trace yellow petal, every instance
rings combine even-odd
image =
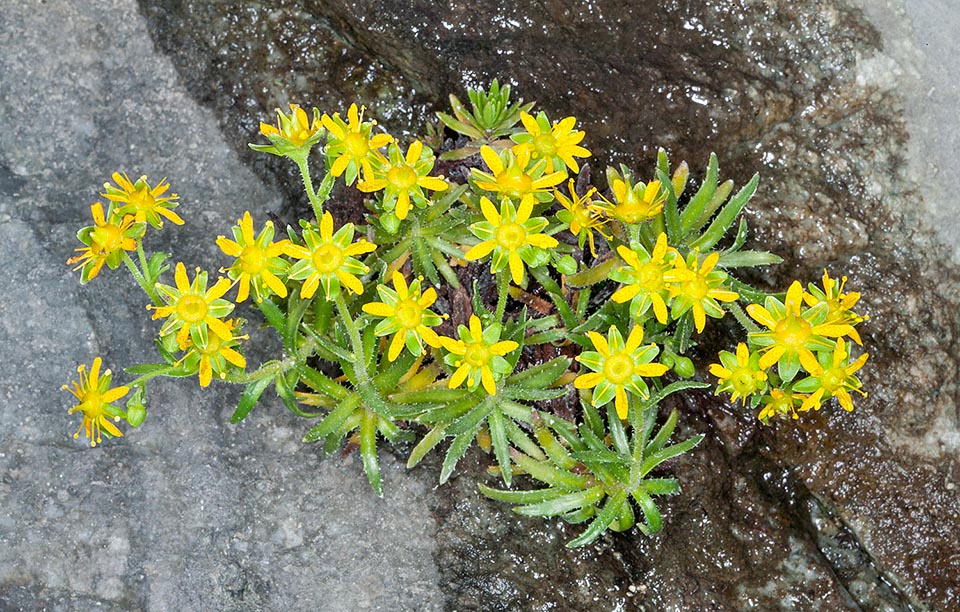
[[[604,357],[609,357],[609,346],[606,339],[598,333],[593,331],[588,331],[588,336],[599,354]]]
[[[189,292],[190,287],[190,283],[186,273],[185,265],[179,261],[175,268],[175,283],[177,288],[181,294]]]
[[[522,283],[524,276],[524,265],[522,260],[518,254],[514,251],[511,251],[508,258],[509,267],[511,272],[511,276],[514,284],[519,285]]]
[[[363,293],[363,286],[359,279],[351,274],[344,272],[341,270],[337,270],[335,274],[342,284],[355,294],[359,295]]]
[[[528,220],[532,212],[533,206],[535,199],[532,194],[527,194],[522,197],[515,219],[515,223],[521,224]]]
[[[320,224],[320,231],[321,241],[328,242],[332,239],[334,223],[332,216],[328,210],[322,216]]]
[[[403,220],[407,217],[410,207],[410,199],[408,191],[401,191],[398,196],[395,212],[398,219]]]
[[[495,241],[486,241],[478,244],[471,248],[464,256],[467,261],[475,261],[484,257],[493,251],[496,246]]]
[[[448,383],[448,388],[454,388],[459,387],[466,378],[470,371],[470,365],[464,364],[457,369],[451,377]]]
[[[496,175],[503,173],[504,167],[502,161],[495,151],[490,147],[486,145],[482,145],[480,151],[480,153],[482,158],[492,173]]]
[[[448,184],[443,177],[421,177],[417,183],[420,187],[434,191],[442,191],[448,189]]]
[[[615,405],[618,417],[622,420],[626,419],[628,415],[628,400],[626,392],[623,386],[618,385],[616,388],[615,401]]]
[[[511,352],[519,347],[518,343],[514,341],[503,341],[492,344],[489,349],[494,355],[503,356]]]
[[[482,213],[487,221],[496,227],[502,225],[502,219],[499,212],[489,199],[485,197],[481,197],[480,204]]]
[[[225,236],[218,236],[216,243],[219,248],[227,255],[233,257],[239,257],[242,253],[242,247],[237,243],[232,240],[227,239]]]
[[[394,316],[396,310],[385,303],[379,302],[370,302],[363,305],[362,309],[365,313],[380,317],[389,317]]]
[[[403,348],[406,332],[405,330],[400,330],[395,334],[390,343],[388,353],[388,360],[392,362],[396,360]]]
[[[574,381],[575,388],[580,389],[587,389],[595,387],[598,384],[604,379],[604,374],[597,372],[593,372],[579,375]]]
[[[228,362],[240,368],[245,368],[246,362],[243,356],[238,352],[228,347],[220,347],[219,352]]]
[[[643,339],[643,329],[642,325],[634,325],[630,332],[624,348],[629,352],[632,353],[640,347]]]
[[[483,367],[481,371],[481,381],[484,388],[489,395],[496,395],[496,387],[492,372],[489,367]]]

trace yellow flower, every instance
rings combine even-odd
[[[427,207],[428,200],[423,190],[442,191],[447,189],[448,185],[443,177],[432,177],[428,175],[433,168],[435,160],[432,150],[424,148],[420,140],[416,140],[408,147],[405,157],[396,143],[389,144],[388,159],[376,156],[365,167],[365,180],[358,183],[357,188],[361,191],[368,193],[384,190],[382,204],[385,211],[395,211],[396,217],[402,221],[406,218],[411,206],[411,200],[420,208]]]
[[[320,220],[319,233],[310,227],[305,228],[303,234],[305,247],[290,243],[283,249],[287,255],[300,260],[293,265],[289,271],[288,278],[292,280],[303,280],[300,297],[309,298],[315,294],[318,287],[322,284],[327,300],[332,301],[338,296],[341,283],[354,293],[363,294],[363,286],[357,276],[367,273],[370,269],[352,256],[373,252],[377,245],[362,239],[352,244],[355,229],[353,223],[347,223],[334,233],[334,222],[330,212],[325,212]]]
[[[290,116],[285,115],[279,108],[276,109],[277,117],[277,126],[260,122],[260,133],[271,141],[279,153],[283,148],[300,149],[313,145],[320,139],[322,128],[318,110],[314,108],[314,117],[312,123],[306,112],[297,104],[290,104]]]
[[[821,303],[826,303],[828,307],[826,322],[831,323],[847,324],[851,325],[851,330],[846,334],[858,344],[862,346],[862,342],[858,333],[853,327],[868,318],[851,311],[861,297],[858,292],[843,293],[843,289],[848,277],[843,276],[838,284],[835,279],[831,279],[825,269],[822,279],[823,290],[810,283],[808,287],[811,293],[804,293],[803,300],[809,307],[814,307]]]
[[[211,289],[207,290],[207,272],[197,269],[194,281],[190,283],[183,263],[179,261],[175,268],[175,287],[157,283],[156,288],[158,293],[167,305],[159,307],[148,307],[154,309],[153,320],[167,317],[160,331],[160,337],[177,331],[176,340],[181,349],[187,349],[190,334],[196,331],[202,339],[207,337],[208,328],[223,340],[231,339],[232,329],[220,319],[228,314],[234,309],[234,304],[221,298],[231,287],[230,280],[221,277]]]
[[[642,250],[638,252],[621,245],[616,250],[628,267],[620,267],[609,274],[610,279],[625,284],[610,297],[615,303],[631,301],[630,312],[632,317],[637,318],[643,315],[652,306],[656,319],[662,324],[666,324],[668,319],[667,302],[670,298],[669,288],[664,278],[666,273],[671,270],[674,259],[680,257],[676,250],[668,246],[666,234],[661,232],[651,254]]]
[[[388,361],[395,361],[405,345],[414,356],[419,356],[423,353],[422,341],[434,348],[440,348],[439,336],[430,328],[443,322],[443,318],[427,308],[437,300],[437,293],[432,287],[421,293],[421,279],[414,279],[408,287],[404,277],[399,271],[394,271],[392,276],[394,290],[382,284],[377,286],[377,290],[383,302],[371,302],[363,305],[362,310],[369,314],[385,318],[376,327],[375,332],[377,336],[395,334],[388,348]]]
[[[491,147],[484,145],[480,149],[481,156],[489,169],[489,173],[475,169],[471,170],[472,177],[478,188],[518,200],[527,195],[534,194],[539,201],[547,201],[550,196],[549,189],[562,182],[567,177],[564,170],[544,174],[546,167],[546,160],[541,160],[530,167],[531,150],[525,148],[516,154],[506,149],[499,156]]]
[[[674,300],[671,310],[671,317],[675,319],[692,308],[697,333],[701,333],[705,326],[705,317],[722,318],[725,314],[718,302],[731,302],[740,298],[737,293],[722,288],[727,278],[727,273],[714,269],[719,259],[719,252],[714,252],[707,256],[698,267],[699,252],[696,248],[685,260],[678,256],[674,258],[674,269],[664,273],[664,280],[671,284],[670,293]]]
[[[258,303],[272,291],[282,298],[287,296],[287,290],[281,277],[285,276],[290,264],[280,257],[290,241],[273,242],[274,230],[272,221],[267,221],[259,236],[255,238],[252,218],[248,210],[232,229],[234,241],[219,235],[216,242],[224,253],[237,259],[227,270],[230,278],[236,280],[239,286],[236,300],[239,304],[247,299],[252,284]]]
[[[162,229],[163,223],[161,216],[178,225],[184,224],[183,219],[171,209],[177,208],[179,196],[175,194],[164,196],[170,186],[166,179],[162,179],[156,187],[151,188],[145,176],[141,176],[134,184],[126,174],[115,173],[111,174],[116,186],[104,182],[105,193],[101,194],[108,199],[119,204],[112,214],[118,216],[132,214],[137,222],[146,222],[156,229]]]
[[[493,325],[484,330],[477,315],[471,315],[468,328],[462,325],[458,326],[459,340],[441,336],[438,340],[449,353],[444,359],[447,364],[457,369],[448,381],[448,388],[457,388],[466,380],[470,389],[475,389],[481,384],[489,395],[496,394],[496,382],[513,369],[503,356],[518,348],[519,344],[514,341],[499,341],[501,331],[499,325]]]
[[[838,338],[834,352],[820,352],[818,360],[807,353],[800,353],[801,364],[812,375],[800,381],[793,387],[799,391],[810,393],[809,397],[803,401],[800,410],[805,411],[813,408],[819,410],[822,400],[832,397],[836,397],[841,406],[849,412],[854,408],[849,391],[856,391],[865,397],[867,393],[861,390],[862,383],[854,374],[864,365],[869,355],[865,353],[852,363],[848,363],[849,354],[846,348],[843,338]]]
[[[794,420],[798,419],[797,408],[803,401],[807,399],[807,395],[793,392],[791,389],[771,389],[770,395],[765,395],[760,399],[764,407],[757,416],[766,425],[771,417],[789,414]]]
[[[220,379],[226,378],[229,363],[241,369],[245,368],[246,364],[244,357],[234,349],[245,336],[232,336],[238,325],[236,320],[231,319],[223,323],[230,331],[229,338],[222,338],[215,334],[202,338],[196,328],[191,332],[188,350],[182,361],[189,368],[197,367],[201,387],[208,387],[215,371]]]
[[[78,237],[85,247],[75,249],[79,254],[67,260],[68,265],[78,264],[74,270],[82,268],[81,282],[86,283],[97,276],[104,263],[115,269],[119,264],[123,256],[123,252],[136,250],[138,243],[144,232],[144,224],[135,222],[134,215],[125,215],[118,221],[112,218],[109,223],[105,218],[101,203],[97,202],[91,205],[91,212],[94,224],[79,230]]]
[[[762,393],[766,390],[768,377],[765,371],[759,367],[759,353],[750,354],[747,345],[741,342],[737,346],[735,355],[727,351],[720,351],[719,356],[720,362],[709,365],[709,372],[718,378],[717,394],[724,392],[731,393],[731,401],[735,402],[740,398],[745,406],[747,398],[757,393]]]
[[[626,419],[628,415],[628,392],[644,399],[649,398],[649,388],[642,377],[659,377],[670,369],[665,365],[652,362],[659,352],[659,347],[654,343],[641,347],[643,336],[643,326],[635,325],[632,329],[625,344],[619,330],[614,326],[610,327],[606,339],[597,332],[589,331],[588,335],[597,351],[584,351],[577,357],[577,361],[593,371],[580,375],[574,381],[574,386],[578,389],[594,389],[591,404],[595,406],[602,406],[614,400],[619,419]]]
[[[80,430],[84,430],[92,447],[101,442],[101,429],[105,430],[111,435],[119,437],[124,434],[109,421],[111,417],[118,422],[121,410],[111,404],[126,395],[130,390],[126,385],[110,389],[112,374],[108,368],[100,377],[101,357],[95,357],[88,376],[84,365],[78,366],[79,382],[72,381],[73,388],[67,385],[62,386],[76,397],[80,402],[69,410],[69,414],[83,412],[83,423],[74,435],[75,440],[79,437]]]
[[[585,195],[580,196],[576,193],[574,180],[570,179],[568,183],[569,199],[559,189],[555,189],[555,197],[564,209],[557,213],[557,218],[568,225],[571,232],[578,237],[579,248],[583,248],[585,240],[589,239],[590,253],[596,258],[596,253],[593,232],[594,230],[602,236],[609,239],[600,229],[607,221],[601,210],[595,206],[592,197],[598,191],[594,188],[589,189]]]
[[[324,114],[321,119],[322,124],[327,130],[329,135],[325,153],[330,174],[336,178],[346,173],[346,183],[352,186],[362,167],[381,154],[376,150],[394,141],[388,134],[379,134],[371,136],[372,128],[376,125],[376,121],[362,122],[364,108],[352,103],[348,110],[348,123],[344,122],[336,112],[332,117]]]
[[[481,208],[485,221],[475,223],[470,226],[471,232],[483,241],[466,251],[465,260],[474,261],[493,253],[491,261],[491,273],[498,273],[508,265],[514,283],[520,286],[524,277],[524,261],[531,267],[538,267],[547,264],[548,254],[542,249],[555,248],[558,244],[556,239],[540,233],[549,223],[544,217],[530,217],[535,199],[529,194],[521,200],[519,209],[515,209],[512,202],[507,198],[503,198],[499,213],[487,197],[481,197]]]
[[[660,181],[653,180],[645,185],[641,182],[631,185],[621,178],[614,178],[610,185],[614,198],[614,203],[606,201],[603,210],[607,215],[626,223],[638,223],[646,221],[658,215],[662,210],[667,196],[666,192],[662,190]]]
[[[747,306],[747,313],[761,325],[768,327],[768,331],[750,333],[747,338],[751,344],[762,348],[764,352],[758,365],[764,370],[777,363],[779,376],[785,382],[792,381],[804,358],[808,364],[816,361],[812,351],[833,351],[836,343],[828,338],[838,338],[849,333],[852,328],[849,324],[826,323],[828,308],[825,304],[801,312],[803,290],[799,281],[794,281],[787,292],[785,302],[781,302],[772,296],[767,298],[763,306],[752,304]]]
[[[510,137],[517,144],[512,147],[513,153],[518,154],[525,149],[529,149],[532,160],[543,159],[547,160],[546,171],[562,170],[565,164],[574,174],[579,173],[579,166],[575,157],[587,158],[591,156],[590,151],[578,145],[585,136],[585,131],[575,131],[576,118],[571,116],[552,125],[546,115],[541,111],[536,118],[521,110],[520,117],[526,131]]]

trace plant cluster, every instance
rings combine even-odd
[[[156,376],[195,377],[204,388],[214,379],[245,385],[231,422],[242,422],[269,386],[289,410],[315,421],[303,437],[332,453],[346,444],[357,448],[370,486],[382,495],[378,440],[412,443],[408,467],[444,445],[440,482],[446,482],[472,444],[492,454],[501,488],[479,485],[485,496],[515,505],[518,513],[586,524],[569,546],[586,545],[607,530],[657,532],[663,523],[654,498],[679,492],[679,484],[661,465],[698,445],[702,435],[672,442],[678,415],[672,410],[658,426],[661,405],[670,394],[709,386],[698,380],[688,352],[709,321],[731,313],[746,331],[746,340],[708,369],[718,380],[716,391],[757,410],[762,422],[818,408],[831,397],[849,411],[866,353],[854,358],[861,316],[853,312],[858,296],[824,273],[822,287],[793,283],[785,294],[767,295],[733,276],[737,269],[778,263],[778,256],[745,248],[748,227],[741,213],[759,185],[756,176],[734,194],[732,181],[720,182],[717,156],[712,155],[698,190],[689,194],[686,162],[672,169],[663,149],[650,176],[641,178],[624,166],[606,170],[607,192],[590,186],[584,161],[591,156],[574,116],[554,121],[528,104],[510,102],[510,88],[494,82],[488,91],[470,90],[469,108],[451,95],[453,114],[437,113],[450,135],[441,154],[420,140],[402,143],[383,131],[354,103],[343,117],[293,105],[259,130],[269,143],[250,146],[297,164],[313,215],[281,230],[245,211],[228,236],[215,239],[225,258],[219,277],[175,263],[172,286],[161,282],[172,256],[143,251],[147,228],[183,223],[167,184],[115,174],[102,195],[110,202],[91,206],[94,224],[79,231],[80,253],[72,259],[88,283],[104,266],[126,265],[147,296],[158,328],[158,362],[126,368],[133,380],[115,389],[98,356],[71,389],[91,445],[121,433],[111,420],[138,426],[144,421],[147,382]],[[243,354],[245,320],[235,316],[235,305],[250,301],[283,342],[283,354],[248,372]],[[367,194],[365,224],[337,223],[336,185]],[[449,320],[454,293],[467,294],[470,307],[461,320]],[[436,172],[438,166],[456,170],[457,180]],[[310,169],[324,168],[316,188]],[[527,476],[523,488],[514,488],[517,475]],[[442,146],[442,129],[429,142]]]

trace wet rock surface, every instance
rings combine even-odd
[[[922,192],[910,178],[902,83],[906,69],[861,12],[842,2],[591,2],[421,2],[405,4],[367,0],[257,3],[141,2],[145,26],[125,2],[88,3],[86,10],[53,4],[77,52],[62,77],[41,92],[27,80],[31,56],[47,54],[39,69],[53,75],[59,59],[44,45],[42,17],[5,8],[0,41],[33,30],[32,51],[0,59],[3,82],[17,84],[18,100],[0,102],[4,123],[19,127],[0,136],[5,271],[13,268],[20,244],[39,262],[26,277],[39,294],[34,311],[62,314],[61,326],[19,325],[9,302],[1,304],[8,344],[40,346],[23,367],[44,370],[24,389],[21,368],[7,367],[1,378],[16,393],[3,411],[4,513],[0,598],[14,608],[85,609],[93,600],[109,609],[297,609],[291,594],[359,609],[551,610],[950,610],[960,607],[960,539],[957,388],[958,272],[925,220]],[[680,436],[706,432],[708,441],[671,468],[685,487],[682,495],[664,502],[665,530],[649,540],[635,532],[607,537],[585,550],[567,551],[570,527],[521,517],[478,497],[473,483],[484,477],[481,456],[467,457],[462,475],[434,493],[435,464],[405,473],[394,465],[384,503],[367,493],[353,461],[322,460],[296,442],[304,423],[264,409],[240,429],[225,425],[231,403],[171,382],[156,393],[148,426],[98,454],[84,453],[61,434],[63,420],[57,410],[26,416],[34,394],[59,407],[52,393],[91,352],[109,350],[114,365],[148,358],[153,331],[136,297],[123,297],[123,314],[101,308],[127,287],[119,278],[80,289],[63,267],[90,188],[117,167],[169,176],[183,195],[192,192],[199,221],[160,238],[207,266],[216,259],[212,241],[246,208],[304,214],[297,180],[284,163],[245,149],[273,108],[293,101],[336,110],[357,99],[395,133],[418,132],[450,94],[497,77],[515,82],[516,92],[556,117],[577,114],[598,160],[649,168],[658,145],[701,174],[710,150],[718,151],[723,175],[741,183],[757,170],[764,180],[749,214],[754,243],[773,248],[787,262],[750,280],[782,290],[793,277],[815,281],[826,267],[862,293],[863,339],[872,357],[862,379],[871,393],[852,414],[829,409],[772,429],[708,395],[691,395],[683,404]],[[71,116],[66,134],[28,120],[38,108]],[[706,341],[698,357],[701,365],[736,341],[733,328]],[[44,570],[33,549],[50,552],[55,541],[68,543],[53,570]],[[98,28],[104,13],[116,16],[131,43]],[[375,523],[386,535],[340,558]],[[144,508],[167,511],[146,529],[130,516]],[[24,281],[10,273],[0,295],[13,295]],[[182,585],[157,578],[166,571],[188,571]],[[148,36],[166,53],[179,75],[146,44]],[[182,514],[194,535],[174,534]],[[185,597],[199,589],[212,589],[210,599]],[[91,525],[76,536],[63,522]],[[378,579],[359,569],[378,562]],[[213,113],[194,109],[184,90]],[[376,556],[399,545],[397,557]]]
[[[249,94],[210,99],[238,147],[251,134],[248,108],[271,108],[287,101],[370,100],[374,110],[398,108],[403,112],[382,114],[390,129],[417,131],[426,111],[443,107],[445,94],[497,77],[513,80],[517,92],[554,116],[576,113],[600,162],[625,161],[636,167],[648,167],[657,145],[701,167],[709,150],[717,150],[725,175],[741,182],[756,170],[765,178],[750,215],[755,240],[785,256],[786,264],[753,280],[781,290],[791,278],[818,279],[823,268],[850,277],[850,289],[862,291],[871,364],[863,379],[871,393],[853,414],[824,413],[770,430],[704,396],[686,415],[686,427],[718,438],[676,469],[685,487],[684,496],[667,504],[670,522],[658,538],[609,538],[590,559],[558,549],[550,527],[527,526],[539,539],[524,540],[473,518],[478,506],[468,490],[441,498],[438,562],[460,609],[544,609],[580,600],[555,585],[576,583],[577,569],[587,562],[601,575],[591,593],[610,607],[645,609],[867,609],[950,608],[960,605],[957,513],[956,268],[943,260],[916,204],[921,195],[905,176],[907,138],[898,89],[906,69],[884,51],[881,35],[857,9],[840,2],[598,2],[572,7],[565,2],[412,4],[370,2],[314,2],[304,5],[312,20],[281,4],[260,16],[282,26],[282,38],[310,51],[308,23],[337,31],[350,49],[324,75],[356,71],[358,61],[369,63],[368,78],[331,86],[321,75],[315,86],[297,62],[283,64],[279,80],[306,85],[283,90],[248,87]],[[180,65],[194,64],[206,54],[208,70],[236,70],[242,83],[252,62],[257,76],[278,43],[269,28],[237,26],[233,39],[245,38],[249,54],[222,53],[229,45],[193,44],[226,22],[222,12],[208,26],[197,25],[182,11],[152,10],[158,41]],[[391,97],[370,97],[376,80],[400,86]],[[193,22],[188,43],[167,33]],[[251,23],[255,10],[233,19]],[[538,567],[546,557],[554,570]]]

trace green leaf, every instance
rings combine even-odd
[[[592,542],[602,534],[619,515],[623,505],[627,499],[627,492],[621,489],[617,491],[609,497],[601,512],[597,514],[595,518],[581,535],[566,544],[567,548],[574,548],[586,545]]]
[[[382,480],[376,445],[377,422],[378,418],[376,413],[364,409],[360,427],[360,452],[363,468],[371,485],[378,497],[383,497]]]
[[[660,429],[655,437],[649,442],[644,450],[644,455],[649,455],[660,451],[666,444],[673,432],[677,423],[678,417],[678,410],[672,410],[667,420]]]
[[[643,513],[646,525],[640,525],[640,529],[646,536],[660,531],[662,527],[662,520],[661,515],[654,501],[651,497],[645,490],[638,488],[633,491],[632,495]]]
[[[328,396],[337,400],[343,400],[350,394],[349,390],[320,372],[313,368],[304,364],[297,364],[296,369],[302,381],[308,386],[318,392]]]
[[[474,432],[466,432],[455,437],[448,450],[442,465],[439,482],[442,484],[448,480],[460,459],[467,451],[474,437]]]
[[[718,159],[715,153],[711,152],[706,175],[699,189],[684,208],[680,216],[681,231],[685,237],[697,229],[696,222],[701,216],[716,190],[719,172]]]
[[[243,392],[236,408],[230,419],[231,424],[236,424],[242,421],[249,413],[257,402],[263,392],[269,385],[273,381],[273,377],[266,377],[247,384]]]
[[[593,506],[600,502],[605,495],[603,487],[598,485],[587,490],[571,493],[540,502],[521,506],[514,508],[515,513],[527,516],[540,516],[544,517],[561,515],[588,506]]]
[[[607,405],[608,426],[609,432],[613,442],[614,447],[621,456],[630,456],[630,451],[629,444],[626,432],[613,404],[613,403]]]
[[[515,373],[510,376],[506,379],[506,384],[512,386],[520,386],[535,389],[542,389],[552,384],[562,376],[567,370],[572,362],[569,358],[562,357],[558,357],[546,362]]]
[[[666,191],[667,198],[664,204],[663,213],[666,226],[666,232],[671,243],[678,243],[681,238],[680,216],[679,218],[677,197],[673,189],[673,183],[667,171],[657,169],[657,175],[658,179],[661,183],[662,188]]]
[[[540,401],[547,401],[565,396],[569,390],[565,387],[552,389],[530,389],[518,386],[516,387],[504,387],[500,394],[515,400]]]
[[[549,488],[521,491],[506,491],[492,488],[481,483],[478,486],[482,494],[491,499],[503,502],[517,504],[536,504],[568,494],[568,491],[554,488]]]
[[[669,478],[663,478],[647,479],[641,482],[639,486],[651,495],[674,495],[680,492],[679,482],[673,477]]]
[[[303,442],[310,443],[325,438],[340,427],[359,407],[361,399],[358,394],[354,393],[349,396],[321,420],[322,421],[310,429],[303,438]]]
[[[257,303],[257,306],[264,316],[268,323],[276,329],[286,345],[286,318],[283,311],[269,298]]]
[[[448,433],[455,436],[464,433],[476,432],[481,422],[489,416],[495,407],[492,401],[488,399],[483,401],[467,413],[455,420],[448,429]]]
[[[557,468],[546,462],[537,461],[517,451],[512,451],[511,455],[514,462],[525,472],[532,477],[551,486],[569,490],[580,490],[586,488],[588,480],[585,476],[573,473],[567,470]]]
[[[504,420],[504,427],[509,441],[516,447],[523,452],[537,460],[544,460],[546,457],[537,445],[516,423],[511,417]]]
[[[751,179],[720,211],[703,234],[690,244],[690,248],[699,248],[701,252],[707,251],[719,242],[745,206],[754,194],[759,184],[759,174],[755,174]]]
[[[124,372],[132,375],[139,376],[161,373],[166,370],[168,371],[174,369],[170,364],[138,364],[124,369]]]
[[[748,250],[721,254],[717,265],[724,268],[754,267],[782,263],[783,259],[776,255],[768,252]]]
[[[407,461],[407,468],[413,468],[441,441],[446,437],[446,430],[447,424],[441,423],[432,428],[413,449],[410,454]]]
[[[665,448],[646,457],[641,465],[639,473],[640,477],[645,477],[649,472],[660,464],[670,459],[678,456],[690,450],[699,444],[701,440],[705,437],[701,434],[680,443]]]
[[[510,457],[510,449],[505,428],[503,416],[498,407],[494,406],[487,419],[495,457],[500,468],[500,473],[504,483],[509,488],[512,483],[512,471]]]
[[[390,400],[398,404],[419,403],[440,403],[445,404],[463,399],[469,393],[462,389],[434,388],[397,393],[390,396]]]

